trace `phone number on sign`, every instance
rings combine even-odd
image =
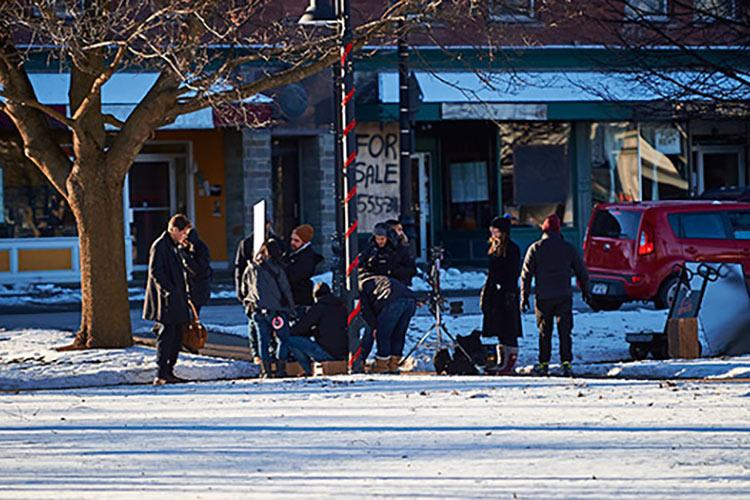
[[[388,213],[398,213],[398,198],[396,197],[360,194],[357,198],[357,209],[360,214],[364,213],[376,215],[380,215]]]

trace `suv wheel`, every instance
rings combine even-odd
[[[613,299],[607,299],[591,297],[588,303],[591,308],[596,312],[601,311],[615,311],[619,309],[622,305],[624,301]]]
[[[673,275],[665,279],[658,291],[654,301],[655,307],[658,309],[666,309],[670,307],[674,299],[677,292],[679,279],[677,276]]]

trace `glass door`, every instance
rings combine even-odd
[[[429,254],[430,238],[430,158],[428,153],[417,153],[412,155],[412,199],[415,201],[414,206],[414,217],[417,225],[416,238],[416,242],[417,260],[426,262]]]

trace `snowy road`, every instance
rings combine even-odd
[[[339,498],[383,496],[533,498],[609,498],[613,497],[746,498],[750,495],[750,389],[746,383],[587,381],[524,378],[504,379],[400,376],[374,380],[363,377],[285,381],[244,381],[163,387],[134,386],[0,395],[0,498],[174,498],[179,491],[186,498],[292,497]]]

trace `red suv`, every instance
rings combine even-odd
[[[707,201],[662,201],[650,202],[599,204],[594,209],[584,238],[584,259],[591,275],[591,307],[597,310],[617,310],[625,301],[653,301],[658,308],[666,308],[672,299],[677,281],[674,266],[686,261],[729,262],[743,264],[746,276],[750,273],[750,203]]]

